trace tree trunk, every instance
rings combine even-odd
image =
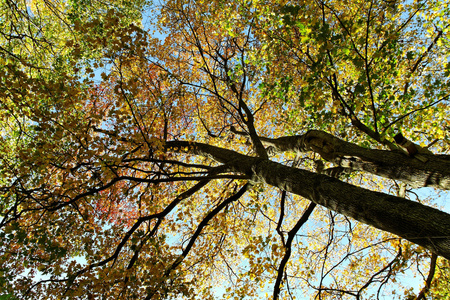
[[[450,260],[450,214],[438,210],[407,199],[365,189],[346,183],[334,178],[304,170],[286,166],[269,160],[244,155],[234,151],[199,143],[176,141],[166,143],[167,151],[182,152],[205,156],[227,165],[231,171],[252,175],[258,180],[292,193],[297,194],[329,209],[379,229],[390,232],[428,249],[434,253]]]

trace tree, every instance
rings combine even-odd
[[[407,297],[417,297],[398,280],[401,273],[430,268],[417,299],[428,293],[442,293],[450,256],[450,216],[431,199],[414,198],[415,188],[428,187],[447,193],[450,188],[450,175],[448,106],[450,66],[447,1],[350,1],[299,1],[291,3],[276,0],[263,2],[217,1],[167,1],[144,12],[154,23],[145,32],[141,22],[142,3],[134,7],[113,2],[104,7],[75,2],[58,11],[62,24],[49,26],[46,19],[34,12],[19,23],[22,27],[2,27],[1,53],[8,62],[0,78],[5,84],[2,93],[2,161],[0,169],[2,255],[0,259],[4,295],[24,299],[81,297],[109,299],[212,298],[294,298],[308,290],[312,298],[367,298],[398,292]],[[20,56],[30,41],[18,37],[37,16],[42,25],[30,43],[47,52],[42,42],[61,48],[60,55]],[[58,35],[65,28],[73,29],[70,35]],[[85,5],[91,13],[83,15],[80,5]],[[38,71],[48,64],[62,66]],[[155,28],[164,38],[150,34]]]

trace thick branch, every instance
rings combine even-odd
[[[315,130],[311,130],[303,135],[282,137],[275,139],[261,137],[260,139],[265,145],[270,147],[271,152],[303,152],[312,151],[320,154],[322,158],[348,170],[363,171],[387,178],[402,181],[409,184],[413,187],[433,187],[446,190],[450,189],[450,161],[443,156],[439,155],[434,155],[420,154],[427,159],[422,161],[409,156],[399,151],[392,151],[364,148],[357,145],[342,140],[334,136],[323,131]]]

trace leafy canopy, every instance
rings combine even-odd
[[[390,297],[412,299],[420,293],[401,278],[404,272],[425,287],[422,291],[436,297],[448,294],[448,260],[436,256],[442,252],[410,243],[421,238],[383,229],[384,224],[398,222],[389,214],[377,225],[366,216],[343,207],[344,196],[338,192],[351,184],[379,199],[389,195],[440,208],[436,197],[419,196],[412,187],[436,186],[444,196],[449,188],[448,151],[450,144],[449,101],[450,92],[449,31],[449,1],[417,1],[198,1],[178,0],[152,4],[142,1],[4,1],[0,3],[0,223],[0,275],[1,297],[16,299],[62,299],[75,297],[111,299],[158,299],[174,297],[193,299],[319,298],[324,299]],[[399,133],[422,148],[419,154],[406,152],[393,139]],[[313,182],[310,194],[307,181],[293,181],[287,176],[299,169]],[[328,194],[330,206],[321,202],[324,179],[337,188]],[[270,160],[289,167],[284,175],[276,167],[262,168]],[[273,138],[295,136],[295,145]],[[431,223],[423,214],[417,220]],[[401,160],[388,160],[390,154]]]

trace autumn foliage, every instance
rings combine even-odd
[[[2,0],[0,10],[0,299],[392,299],[450,298],[450,213],[448,204],[450,185],[450,123],[449,119],[450,75],[450,4],[447,0],[417,1],[301,1],[169,1],[28,1]]]

